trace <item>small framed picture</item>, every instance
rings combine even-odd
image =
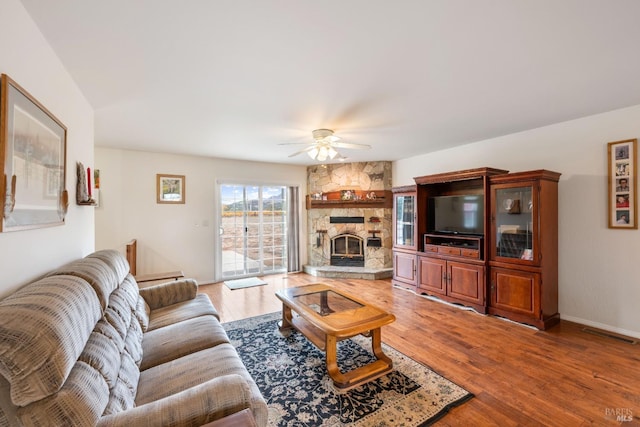
[[[157,203],[162,204],[185,204],[185,175],[157,174]]]
[[[637,175],[636,171],[637,163],[637,139],[631,139],[629,140],[619,141],[608,143],[608,228],[631,229],[638,229],[637,210]]]

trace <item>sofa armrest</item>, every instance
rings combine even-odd
[[[176,394],[127,410],[100,418],[97,424],[98,427],[110,427],[119,426],[126,427],[137,426],[148,427],[169,425],[177,427],[184,426],[199,426],[238,412],[250,407],[251,395],[250,387],[242,376],[235,374],[229,374],[205,382]]]
[[[192,299],[196,297],[198,286],[196,280],[192,279],[181,279],[164,283],[142,288],[138,291],[142,297],[147,303],[152,310]]]

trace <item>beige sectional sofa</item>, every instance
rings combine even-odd
[[[186,279],[140,289],[131,274],[125,257],[116,250],[104,250],[70,263],[27,285],[0,301],[0,425],[51,426],[199,426],[249,407],[259,427],[267,425],[267,408],[263,397],[238,356],[220,323],[216,310],[206,295],[197,293],[197,282]]]

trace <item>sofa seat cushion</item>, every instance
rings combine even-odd
[[[195,298],[189,300],[152,310],[149,317],[149,325],[146,331],[149,331],[178,322],[205,315],[211,315],[218,318],[218,313],[214,307],[206,294],[197,294]]]
[[[138,406],[164,398],[200,384],[212,379],[232,374],[237,374],[243,377],[249,385],[251,390],[251,409],[259,425],[267,425],[267,406],[256,384],[247,371],[233,346],[227,342],[217,346],[203,350],[145,370],[140,373],[140,381],[136,398],[136,402]]]
[[[206,315],[176,323],[147,332],[143,338],[142,345],[143,359],[140,365],[140,370],[144,370],[170,361],[189,354],[224,343],[228,343],[229,339],[224,329],[215,317]]]
[[[124,426],[139,427],[178,426],[203,426],[215,420],[230,416],[240,411],[250,408],[251,400],[251,389],[245,379],[239,375],[233,374],[216,378],[162,399],[138,406],[129,410],[101,417],[96,427],[120,427]],[[246,426],[243,424],[232,424],[236,426]]]

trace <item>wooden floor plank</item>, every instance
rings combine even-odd
[[[394,314],[397,322],[382,328],[382,341],[473,393],[475,397],[461,406],[453,409],[434,425],[441,426],[564,426],[611,425],[640,426],[640,346],[584,332],[583,326],[562,320],[560,324],[546,331],[541,331],[493,316],[489,316],[431,300],[392,286],[389,280],[330,279],[301,274],[262,276],[268,285],[231,291],[222,283],[201,286],[200,291],[209,295],[220,313],[223,323],[282,310],[274,291],[284,288],[322,282],[349,292]],[[621,423],[615,420],[615,410],[632,415],[632,421]]]

